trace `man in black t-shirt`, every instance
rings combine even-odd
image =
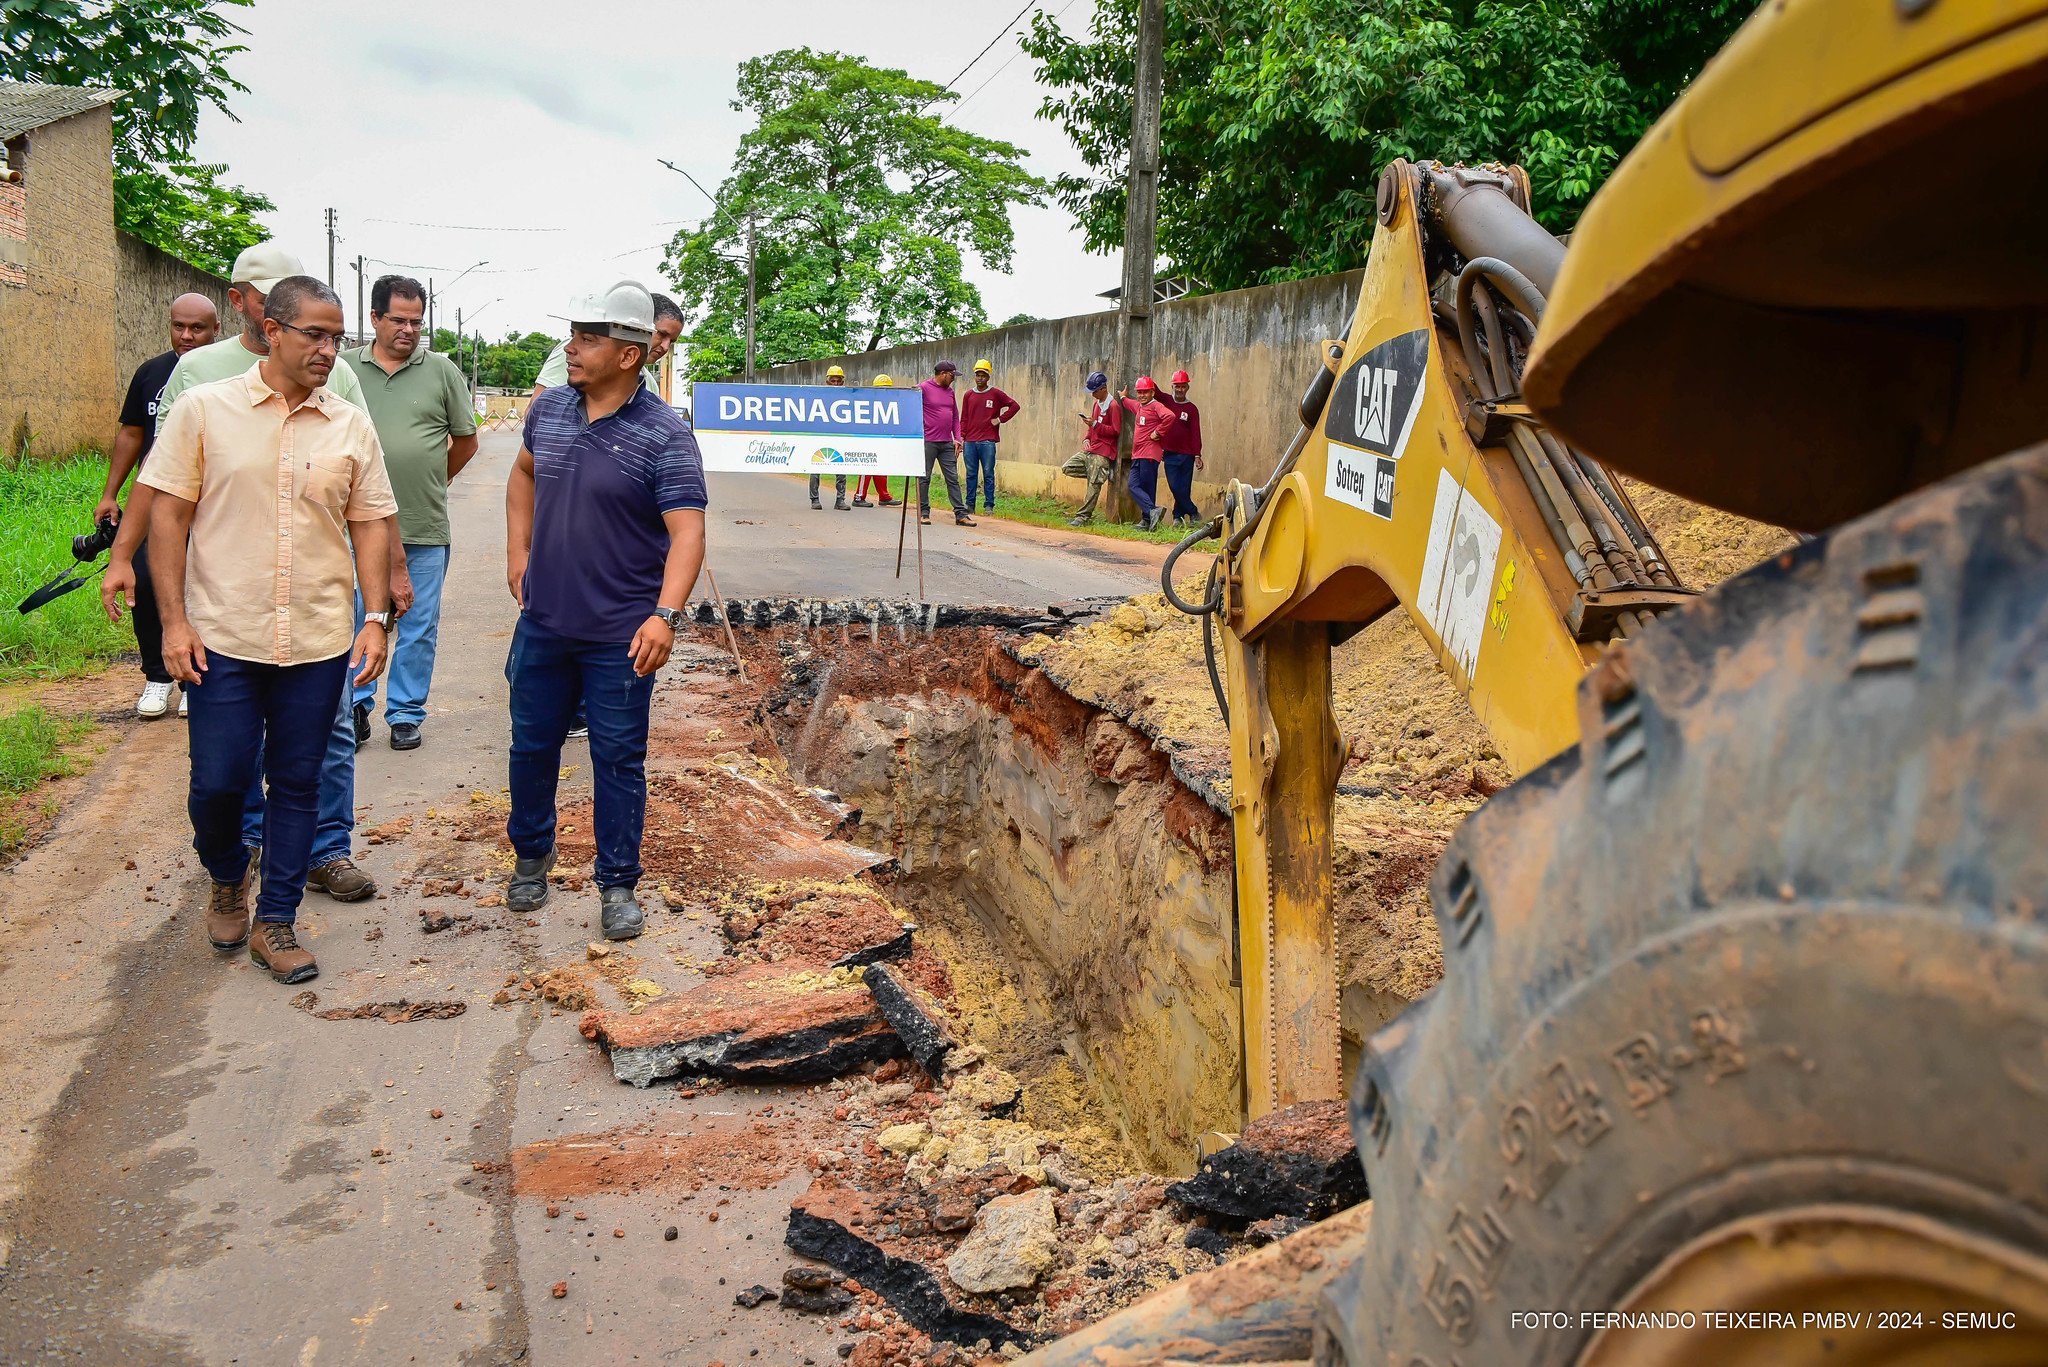
[[[119,419],[119,428],[102,496],[93,513],[95,524],[104,519],[123,520],[120,493],[129,476],[145,460],[155,439],[158,401],[181,355],[215,341],[221,323],[214,302],[202,294],[186,293],[171,302],[171,349],[143,363],[133,375]],[[140,542],[132,551],[135,580],[131,603],[133,626],[146,683],[136,709],[141,717],[155,719],[167,714],[173,683],[161,655],[162,630],[148,570],[146,542]],[[118,618],[119,598],[104,596],[110,614]],[[141,508],[142,525],[146,528],[147,510]]]

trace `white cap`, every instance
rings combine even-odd
[[[654,335],[654,306],[650,292],[638,281],[627,279],[571,300],[567,313],[554,316],[576,325],[598,324],[607,325],[608,334],[614,339],[651,346]]]
[[[300,259],[285,250],[273,240],[247,247],[236,258],[229,278],[231,284],[249,284],[267,296],[284,278],[305,273]]]

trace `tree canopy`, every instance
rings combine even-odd
[[[243,31],[221,11],[225,6],[248,6],[253,0],[0,0],[0,78],[67,85],[112,86],[123,92],[113,106],[116,221],[121,228],[195,264],[225,275],[239,251],[270,236],[254,216],[276,207],[265,197],[246,188],[220,185],[225,166],[195,163],[190,156],[202,109],[209,105],[232,118],[228,96],[247,91],[227,70],[226,59],[246,49],[232,40]]]
[[[1022,149],[950,126],[936,110],[958,97],[943,87],[842,54],[797,48],[742,62],[734,108],[754,115],[755,125],[741,140],[734,169],[718,188],[715,210],[701,224],[678,233],[667,251],[667,272],[690,319],[688,372],[694,379],[730,375],[744,369],[747,221],[754,218],[757,294],[756,353],[759,366],[865,350],[986,327],[980,292],[961,276],[965,252],[995,270],[1008,271],[1013,253],[1012,205],[1040,203],[1047,186],[1022,168]]]
[[[436,328],[433,338],[433,349],[450,357],[466,377],[469,373],[474,359],[478,385],[519,390],[531,389],[548,354],[562,340],[536,331],[522,334],[511,329],[499,343],[484,343],[478,350],[475,336],[465,337],[445,328]]]
[[[1392,158],[1519,162],[1530,172],[1536,217],[1554,231],[1567,231],[1605,177],[1741,22],[1755,0],[1750,0],[1290,0],[1169,0],[1166,16],[1159,253],[1174,265],[1222,290],[1363,265],[1370,244],[1378,171]],[[1022,42],[1051,93],[1038,114],[1060,126],[1079,150],[1089,173],[1059,177],[1055,194],[1081,221],[1090,251],[1122,247],[1138,0],[1100,0],[1086,37],[1069,37],[1041,10]]]

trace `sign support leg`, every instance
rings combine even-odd
[[[747,682],[744,662],[737,647],[736,637],[731,626],[725,600],[718,587],[715,575],[710,565],[707,553],[703,563],[703,571],[709,581],[713,597],[716,603],[730,651],[738,668],[742,682]]]

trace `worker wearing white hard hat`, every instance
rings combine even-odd
[[[516,860],[506,897],[511,911],[530,914],[547,901],[555,844],[561,752],[581,703],[589,732],[602,933],[609,940],[639,936],[645,921],[636,897],[646,799],[645,758],[654,676],[670,656],[688,595],[702,567],[706,490],[701,458],[688,422],[643,385],[640,372],[655,342],[653,299],[640,283],[622,279],[579,298],[561,315],[569,324],[566,385],[543,390],[528,407],[522,445],[507,485],[508,586],[522,609],[506,668],[511,687],[510,816],[507,829]]]
[[[684,318],[680,307],[668,295],[650,288],[654,320],[654,340],[643,376],[644,385],[659,392],[658,368],[680,336],[684,326]],[[561,342],[550,351],[536,377],[533,394],[567,383],[566,342]]]

